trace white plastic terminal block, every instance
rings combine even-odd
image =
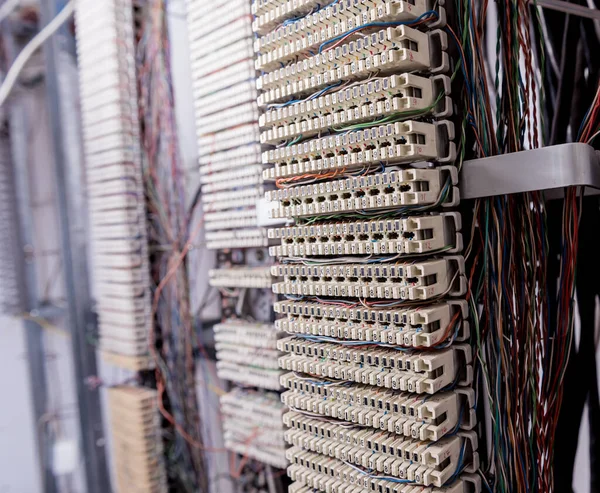
[[[273,369],[261,368],[253,366],[242,365],[228,361],[219,360],[216,364],[217,370],[217,376],[222,379],[231,381],[239,384],[271,390],[279,390],[280,386],[279,379],[282,373],[281,370]]]
[[[334,418],[368,428],[373,428],[420,440],[436,441],[460,429],[465,430],[472,430],[477,422],[474,409],[475,395],[473,389],[457,387],[453,390],[425,396],[354,383],[336,382],[289,373],[281,376],[281,386],[289,390],[282,394],[282,401],[294,411],[325,417]]]
[[[236,452],[245,446],[251,445],[249,451],[243,453],[253,458],[278,467],[285,467],[285,451],[284,430],[282,419],[284,408],[277,393],[270,392],[235,389],[231,392],[224,395],[220,399],[226,447]]]
[[[204,194],[201,198],[202,203],[207,204],[229,201],[238,198],[251,198],[256,199],[264,194],[264,188],[261,186],[257,187],[249,187],[232,190],[223,190]]]
[[[203,210],[207,213],[209,212],[242,209],[250,207],[255,207],[258,198],[253,196],[247,197],[242,196],[235,199],[209,203],[203,204]],[[252,189],[248,189],[246,193],[250,194]]]
[[[258,348],[277,349],[277,341],[283,334],[276,330],[272,325],[248,322],[241,320],[229,320],[225,322],[214,326],[215,340],[217,342],[232,344],[239,344],[243,346],[249,346]]]
[[[203,117],[232,107],[241,104],[249,102],[255,102],[257,98],[257,92],[254,80],[246,80],[237,84],[206,96],[202,98],[196,98],[194,102],[194,107],[197,120]]]
[[[361,322],[399,325],[403,324],[426,325],[438,319],[432,315],[429,309],[438,305],[427,305],[410,308],[370,308],[360,305],[356,306],[352,305],[348,307],[324,303],[286,300],[277,302],[273,305],[275,313],[288,315],[288,317],[323,318],[338,321]],[[461,310],[463,317],[467,317],[466,303],[462,302],[449,302]],[[414,313],[419,314],[413,319]]]
[[[263,33],[276,26],[280,23],[290,18],[302,16],[317,9],[318,8],[330,4],[333,0],[255,0],[252,4],[252,12],[255,16],[253,24],[253,30],[259,33]]]
[[[391,73],[419,71],[427,73],[446,73],[450,67],[448,55],[444,51],[447,46],[447,35],[442,31],[424,33],[405,26],[388,28],[359,38],[324,52],[266,73],[257,79],[257,88],[263,92],[258,99],[259,107],[284,101],[292,96],[296,97],[340,84],[345,81],[366,78],[376,72],[382,75]]]
[[[273,452],[263,446],[257,445],[247,445],[248,439],[241,442],[238,440],[234,441],[230,435],[225,435],[225,444],[226,448],[240,455],[251,457],[262,463],[271,465],[271,466],[282,469],[286,467],[288,462],[284,455],[281,455],[282,450],[277,450]],[[250,436],[254,436],[255,432]]]
[[[202,175],[228,170],[239,167],[256,164],[261,161],[260,144],[256,142],[243,146],[216,153],[203,155],[199,156],[200,171]]]
[[[224,414],[231,417],[239,418],[240,420],[249,419],[253,422],[261,424],[275,429],[279,429],[283,430],[283,424],[282,417],[287,411],[282,403],[278,394],[269,392],[259,392],[246,389],[235,388],[230,392],[220,397],[220,405]]]
[[[284,443],[284,431],[279,428],[275,430],[262,426],[259,434],[257,431],[257,425],[251,422],[247,419],[239,419],[231,420],[224,418],[223,423],[223,427],[225,434],[225,440],[236,442],[241,445],[251,441],[253,446],[260,450],[269,449],[277,449],[276,453],[283,459],[285,450]]]
[[[196,100],[203,98],[214,93],[249,80],[254,82],[255,76],[255,72],[252,59],[247,59],[218,71],[212,73],[207,75],[198,81],[193,80],[193,94]]]
[[[223,418],[223,429],[225,433],[225,445],[232,450],[237,451],[248,445],[252,445],[251,449],[241,453],[276,467],[286,467],[285,453],[284,428],[282,419],[285,409],[277,393],[270,392],[235,389],[221,397],[221,411]]]
[[[358,168],[365,168],[371,165],[379,165],[382,161],[387,164],[426,161],[435,161],[444,162],[454,160],[456,153],[455,144],[451,141],[454,137],[454,126],[449,120],[432,124],[414,121],[406,121],[382,125],[345,133],[309,140],[288,146],[265,151],[262,156],[262,164],[275,164],[274,168],[265,170],[264,179],[275,179],[298,175],[323,173],[329,170],[340,172]],[[446,138],[444,143],[440,135],[443,130]]]
[[[285,456],[284,427],[282,419],[285,409],[277,393],[271,392],[244,390],[238,388],[220,398],[221,410],[223,418],[223,428],[225,432],[225,441],[226,447],[238,452],[242,447],[251,446],[247,451],[241,452],[253,458],[278,467],[285,467],[286,463]]]
[[[459,213],[450,213],[413,216],[396,219],[329,222],[293,226],[268,230],[269,238],[279,241],[281,245],[270,247],[270,255],[280,257],[330,256],[335,255],[385,255],[389,254],[418,255],[443,251],[453,253],[462,251],[461,218]]]
[[[290,475],[293,493],[480,493],[481,484],[476,440],[472,358],[464,260],[459,254],[463,248],[460,213],[446,211],[459,203],[454,124],[448,120],[453,114],[449,60],[444,8],[431,0],[339,0],[317,4],[308,0],[257,0],[254,4],[258,79],[261,143],[267,147],[261,157],[264,179],[276,182],[256,206],[259,217],[266,212],[272,220],[270,255],[279,258],[280,265],[272,267],[273,292],[288,299],[275,303],[276,328],[290,335],[277,340],[280,368],[291,373],[281,376],[282,402],[291,409],[284,417]]]
[[[442,345],[448,341],[466,341],[470,334],[468,322],[464,319],[468,316],[466,301],[458,300],[415,308],[374,310],[363,308],[343,308],[331,306],[323,310],[319,303],[288,301],[278,302],[274,310],[279,313],[288,313],[287,318],[278,319],[275,323],[276,328],[288,334],[314,336],[326,341],[332,338],[342,341],[358,341],[418,348],[426,348]]]
[[[472,384],[471,353],[470,345],[465,344],[454,344],[446,349],[428,352],[415,350],[399,351],[394,348],[382,348],[372,345],[367,349],[356,349],[338,342],[317,342],[319,338],[288,337],[278,341],[278,349],[292,354],[279,357],[279,366],[284,370],[300,372],[320,377],[348,381],[420,394],[424,393],[433,394],[443,389],[457,384],[468,385]]]
[[[282,334],[271,325],[247,322],[242,320],[230,320],[221,324],[216,325],[214,329],[215,334],[216,352],[219,363],[218,368],[224,378],[245,382],[245,378],[252,378],[253,385],[270,389],[278,389],[278,383],[274,380],[278,373],[278,357],[282,354],[277,348],[277,340]],[[250,375],[250,377],[242,375],[234,376],[232,372],[235,368],[239,368],[241,374]]]
[[[228,183],[233,183],[237,186],[242,186],[246,183],[244,180],[254,177],[260,176],[263,168],[261,164],[252,164],[241,167],[217,172],[204,173],[200,175],[200,183],[206,187],[212,187],[211,190],[207,190],[207,192],[211,192],[231,188],[224,185]]]
[[[458,435],[448,436],[434,443],[407,438],[388,432],[383,432],[324,421],[306,416],[295,412],[290,412],[283,416],[285,424],[290,428],[285,434],[285,440],[289,445],[341,460],[382,474],[412,481],[417,484],[442,487],[453,475],[466,469],[475,472],[478,466],[477,439],[475,432],[462,432]]]
[[[259,141],[259,131],[257,123],[250,123],[227,129],[216,133],[199,136],[197,140],[199,155],[204,156],[234,148],[241,147]]]
[[[317,51],[321,52],[333,46],[334,42],[359,30],[372,30],[384,23],[397,23],[416,20],[427,12],[426,0],[414,0],[410,2],[402,0],[391,2],[387,0],[368,0],[370,1],[357,3],[346,9],[346,2],[335,3],[311,14],[296,20],[291,20],[269,33],[258,38],[254,44],[254,49],[257,53],[256,66],[257,70],[267,70],[277,65],[310,51]]]
[[[196,50],[191,51],[191,60],[194,76],[200,78],[237,63],[252,57],[252,43],[250,39],[242,39],[231,44],[216,51],[205,52],[203,53]]]
[[[208,249],[248,248],[268,246],[269,240],[263,228],[256,228],[254,229],[237,229],[229,230],[207,231],[205,234],[205,238]]]
[[[99,337],[102,350],[118,356],[114,361],[125,362],[124,356],[148,360],[148,331],[151,325],[149,290],[148,246],[146,236],[144,187],[142,173],[135,68],[135,56],[133,6],[131,0],[113,0],[99,3],[91,0],[79,0],[76,4],[77,42],[86,172],[91,228],[94,289],[99,320]]]
[[[205,227],[207,231],[212,231],[233,229],[242,228],[257,228],[257,217],[256,210],[249,208],[240,210],[236,210],[234,215],[232,215],[231,211],[207,212],[204,213]]]
[[[187,21],[198,152],[201,178],[203,213],[207,233],[206,237],[208,249],[262,247],[268,244],[267,236],[258,229],[256,203],[262,197],[260,154],[256,78],[253,59],[254,54],[251,10],[249,0],[235,0],[229,1],[187,0],[188,13]]]
[[[214,173],[201,175],[200,180],[203,186],[203,190],[207,193],[213,193],[219,191],[242,187],[257,186],[262,184],[262,166],[257,164],[246,166],[236,169]]]
[[[270,349],[249,347],[250,346],[242,346],[236,343],[223,343],[217,342],[215,346],[216,350],[216,356],[219,361],[224,361],[255,368],[274,369],[278,369],[278,363],[277,359],[280,355],[279,351]]]
[[[332,128],[340,132],[356,124],[366,122],[372,125],[383,118],[407,119],[430,114],[437,117],[445,118],[452,115],[452,105],[450,97],[450,79],[446,76],[438,76],[427,78],[411,74],[400,74],[371,80],[337,91],[284,106],[274,107],[268,110],[259,119],[260,126],[268,129],[261,134],[261,144],[275,144],[281,141],[298,137],[307,138]]]
[[[213,134],[231,127],[256,122],[258,119],[258,109],[255,102],[246,102],[210,115],[206,115],[197,120],[198,134],[201,135]]]
[[[207,231],[221,230],[235,228],[255,228],[257,225],[257,219],[256,212],[253,208],[249,207],[240,210],[236,210],[235,216],[232,216],[231,211],[214,211],[216,212],[207,211],[204,213],[205,227]]]
[[[249,40],[253,38],[250,20],[247,16],[242,16],[216,30],[204,35],[196,30],[192,30],[189,46],[192,59],[196,59],[195,54],[199,58],[207,56],[216,51],[219,51],[241,40]]]
[[[266,194],[266,199],[280,201],[280,207],[272,209],[273,218],[298,218],[323,215],[328,216],[356,212],[366,216],[367,211],[383,211],[395,209],[399,212],[409,213],[412,208],[418,207],[420,212],[427,209],[423,206],[453,206],[458,204],[458,191],[455,187],[458,181],[456,167],[441,167],[436,169],[418,169],[394,170],[376,174],[324,182],[268,192]]]
[[[411,481],[399,481],[391,477],[380,478],[360,469],[355,466],[347,464],[340,460],[327,458],[322,455],[304,451],[300,448],[291,448],[286,451],[286,456],[292,464],[287,469],[289,477],[294,481],[287,490],[291,493],[321,493],[348,491],[355,493],[369,493],[373,492],[394,493],[481,493],[481,478],[476,474],[461,474],[449,484],[442,487],[423,487]],[[414,474],[414,469],[410,472]]]
[[[258,199],[264,194],[264,190],[262,186],[251,187],[229,190],[224,190],[208,194],[202,195],[203,210],[206,212],[242,208],[250,206],[255,207]]]
[[[435,299],[445,295],[460,296],[466,294],[464,259],[458,256],[410,262],[357,264],[329,264],[319,265],[285,264],[272,267],[272,276],[283,278],[282,282],[273,284],[273,293],[300,296],[317,296],[341,298],[352,298],[408,300],[426,300]]]
[[[234,268],[211,269],[209,272],[209,285],[215,287],[238,288],[270,288],[272,281],[270,267],[232,267]]]
[[[335,458],[324,458],[323,455],[308,451],[300,447],[291,447],[286,452],[286,457],[292,465],[287,469],[291,479],[296,480],[302,478],[308,485],[323,484],[323,489],[317,486],[319,490],[326,491],[325,483],[336,481],[358,485],[351,491],[366,492],[396,492],[396,491],[409,493],[410,489],[395,489],[404,488],[408,485],[393,479],[392,475],[376,475],[365,469],[354,466],[346,461]],[[422,478],[424,474],[428,473],[426,466],[416,463],[409,463],[402,470],[402,478],[410,484],[413,493],[422,481],[416,481],[416,477]],[[459,488],[454,490],[451,484],[448,490],[445,486],[442,490],[435,488],[426,491],[444,493],[470,491]]]
[[[226,29],[228,25],[240,18],[245,17],[251,21],[251,7],[247,0],[232,0],[225,2],[220,2],[212,0],[187,0],[187,15],[188,31],[198,37],[202,37],[217,30]]]

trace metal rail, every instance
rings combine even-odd
[[[600,10],[591,8],[584,6],[567,2],[562,0],[530,0],[530,3],[536,4],[540,7],[562,12],[580,17],[589,18],[595,20],[600,20]]]
[[[574,186],[583,186],[600,190],[600,153],[587,144],[570,143],[479,159],[464,161],[460,177],[460,185],[461,199],[472,199],[541,190],[551,190]]]
[[[66,151],[67,142],[65,129],[66,123],[73,116],[64,114],[59,80],[60,68],[59,54],[60,50],[58,37],[54,36],[44,45],[46,87],[50,112],[58,207],[60,226],[60,236],[67,302],[67,319],[71,337],[71,347],[78,406],[79,427],[87,493],[105,493],[111,491],[106,461],[100,399],[98,390],[90,390],[85,383],[86,378],[97,374],[95,349],[86,342],[85,332],[94,328],[95,320],[92,310],[87,260],[85,207],[81,186],[82,163]],[[58,13],[57,0],[41,0],[40,5],[41,21],[44,26]]]

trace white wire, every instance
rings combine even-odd
[[[70,0],[65,6],[62,11],[39,32],[22,50],[11,66],[0,88],[0,107],[4,104],[20,74],[29,59],[41,45],[61,27],[71,16],[74,10],[74,0]]]
[[[20,3],[20,0],[8,0],[0,6],[0,22],[4,21]]]
[[[599,135],[600,135],[600,131],[599,131],[594,134],[588,139],[587,144],[591,144],[594,139]]]

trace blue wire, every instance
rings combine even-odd
[[[327,91],[333,88],[337,87],[342,84],[342,81],[338,82],[338,83],[328,86],[304,100],[291,100],[284,103],[269,105],[269,108],[279,108],[286,107],[292,104],[298,103],[309,100],[312,100],[319,97]]]
[[[464,443],[461,449],[460,455],[459,456],[457,468],[453,475],[452,475],[446,483],[447,484],[452,483],[458,476],[462,471],[463,469],[464,456],[466,447],[466,443]]]
[[[419,22],[423,20],[423,18],[431,16],[438,18],[438,13],[433,10],[429,10],[417,18],[413,20],[408,21],[390,22],[377,22],[371,23],[356,27],[347,32],[340,35],[324,42],[319,46],[319,53],[321,53],[324,47],[350,35],[360,30],[371,27],[396,27],[402,25],[411,25]]]

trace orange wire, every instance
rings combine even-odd
[[[281,189],[284,184],[299,181],[305,179],[311,178],[322,179],[328,179],[333,178],[339,175],[344,173],[348,168],[346,167],[340,169],[336,169],[334,172],[330,172],[321,174],[305,174],[297,176],[286,178],[281,178],[276,181],[276,186]]]
[[[197,441],[182,428],[176,421],[172,415],[164,407],[162,398],[164,391],[164,383],[161,379],[157,379],[158,399],[158,404],[159,410],[165,419],[166,419],[171,423],[190,445],[191,445],[206,452],[217,453],[223,453],[228,451],[224,448],[217,448],[205,447],[202,443]]]
[[[169,421],[190,445],[208,452],[223,452],[227,449],[217,449],[205,447],[204,445],[196,440],[182,427],[176,421],[172,414],[165,410],[162,397],[164,393],[164,376],[161,371],[159,361],[159,355],[155,346],[155,341],[154,337],[155,327],[154,323],[160,297],[162,291],[170,279],[176,272],[191,249],[193,242],[199,233],[205,219],[201,219],[174,263],[160,283],[155,291],[151,314],[152,326],[149,332],[149,347],[156,364],[156,375],[158,394],[158,404],[159,410],[163,417]]]
[[[254,432],[245,440],[244,444],[246,448],[246,453],[243,454],[242,460],[237,470],[238,471],[233,471],[231,467],[235,460],[235,453],[231,451],[230,470],[230,474],[235,480],[240,478],[244,468],[249,459],[249,457],[247,453],[247,449],[250,445],[260,434],[259,428],[256,428]]]

